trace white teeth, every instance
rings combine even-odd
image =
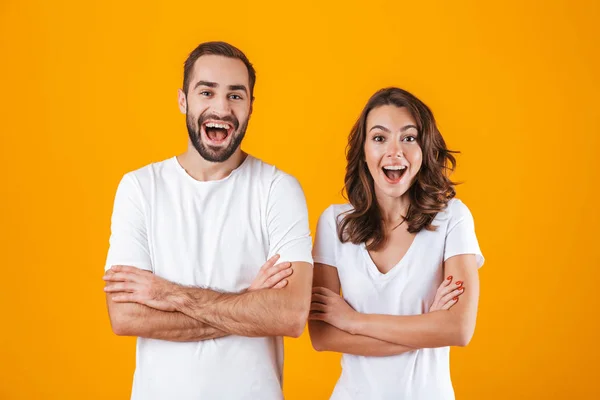
[[[406,169],[406,166],[384,166],[383,168],[387,170],[402,170]]]
[[[229,127],[227,124],[223,124],[208,122],[205,126],[208,128],[214,128],[229,129]]]

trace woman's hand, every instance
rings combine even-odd
[[[453,283],[453,276],[448,276],[441,284],[438,288],[434,299],[429,311],[432,312],[432,311],[447,310],[457,303],[460,295],[464,292],[463,281],[457,281]]]
[[[355,321],[358,314],[340,295],[324,287],[313,287],[311,309],[309,315],[309,320],[318,320],[326,322],[344,331],[351,332],[352,325]]]

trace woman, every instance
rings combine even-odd
[[[342,373],[330,399],[413,399],[437,400],[454,399],[449,367],[449,346],[466,346],[474,333],[479,292],[478,269],[484,262],[475,233],[473,219],[467,207],[455,197],[454,185],[447,176],[454,170],[455,161],[437,128],[431,110],[409,92],[396,88],[387,88],[374,93],[349,135],[345,187],[349,204],[329,206],[319,218],[314,249],[315,270],[309,328],[313,347],[319,351],[342,352]]]

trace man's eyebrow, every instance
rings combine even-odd
[[[195,89],[200,86],[205,86],[213,88],[215,88],[219,86],[219,84],[215,82],[200,80],[195,84],[194,89]]]
[[[247,93],[248,92],[246,86],[241,84],[237,84],[239,85],[230,85],[228,88],[233,91],[239,90],[243,91]]]

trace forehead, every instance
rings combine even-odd
[[[393,131],[401,128],[407,125],[417,125],[414,118],[406,107],[399,107],[392,105],[384,105],[375,108],[369,112],[366,123],[368,129],[375,125],[381,125]]]
[[[205,55],[198,58],[194,64],[192,75],[190,81],[190,87],[193,88],[196,83],[201,80],[213,82],[217,83],[221,86],[238,85],[243,85],[249,88],[249,78],[248,71],[245,64],[239,59],[215,55]]]

